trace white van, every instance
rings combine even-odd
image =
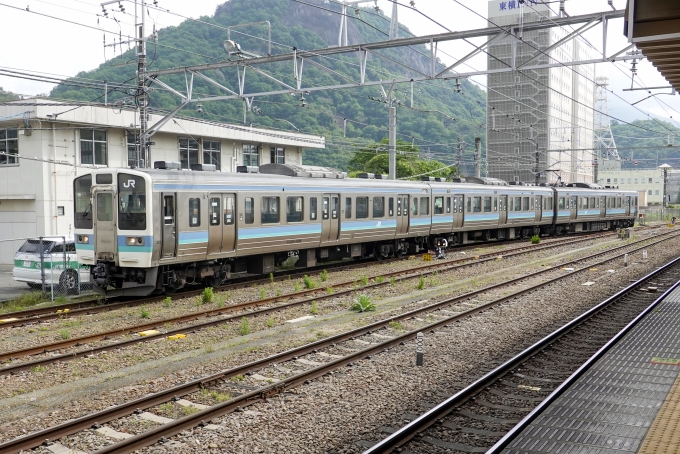
[[[60,290],[69,294],[75,294],[89,283],[90,277],[89,268],[85,264],[79,268],[73,239],[67,239],[65,244],[63,237],[44,237],[42,241],[42,251],[44,267],[45,281],[47,288],[53,285]],[[15,254],[14,259],[13,280],[27,283],[29,287],[36,289],[42,289],[41,270],[41,260],[40,239],[27,239]]]

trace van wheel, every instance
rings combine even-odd
[[[78,275],[76,271],[70,269],[65,271],[61,274],[59,282],[62,290],[67,294],[78,294]]]

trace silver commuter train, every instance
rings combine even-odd
[[[189,284],[221,285],[235,273],[268,274],[292,256],[296,257],[295,267],[309,267],[325,261],[372,256],[379,259],[472,242],[610,229],[633,225],[637,212],[637,192],[595,187],[557,187],[510,185],[499,180],[473,178],[464,183],[432,181],[393,181],[377,179],[346,179],[340,172],[279,164],[267,164],[260,167],[260,173],[231,173],[179,170],[179,163],[157,162],[154,169],[97,169],[74,180],[76,250],[80,264],[91,266],[91,281],[98,292],[111,296],[127,295],[140,296],[161,292],[172,293]]]

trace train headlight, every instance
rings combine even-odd
[[[144,238],[142,237],[126,237],[126,245],[131,246],[143,246],[144,244]]]
[[[87,235],[79,235],[77,239],[79,244],[88,244],[89,242],[89,236]]]

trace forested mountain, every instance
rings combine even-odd
[[[12,92],[4,91],[2,87],[0,87],[0,102],[4,102],[17,100],[21,98],[20,97]]]
[[[622,164],[622,168],[654,168],[661,164],[666,163],[676,168],[680,168],[680,149],[668,147],[669,142],[676,146],[680,146],[680,129],[669,122],[658,120],[637,120],[629,124],[612,121],[611,125],[612,133],[618,149],[619,154],[624,160]]]
[[[270,20],[272,31],[272,54],[292,52],[293,47],[303,50],[336,46],[340,20],[339,5],[317,0],[231,0],[217,7],[213,17],[200,17],[201,22],[188,20],[177,26],[159,30],[157,45],[150,41],[147,52],[150,69],[184,66],[225,60],[227,56],[222,45],[227,36],[226,26]],[[346,169],[355,149],[387,137],[388,112],[378,86],[348,89],[319,91],[304,95],[304,104],[299,96],[281,95],[256,98],[253,104],[260,113],[247,112],[247,122],[255,125],[292,130],[286,119],[301,131],[327,136],[327,151],[305,151],[305,163],[328,165]],[[485,92],[463,79],[460,94],[454,90],[455,81],[418,82],[415,89],[414,110],[410,109],[410,84],[395,86],[397,97],[402,103],[398,111],[397,136],[406,142],[412,142],[432,158],[451,164],[457,138],[472,145],[475,136],[485,136]],[[366,80],[385,80],[385,89],[393,77],[412,77],[416,74],[391,61],[406,62],[423,70],[429,67],[429,50],[424,46],[379,51],[385,58],[370,55]],[[347,55],[313,59],[338,74],[332,73],[308,62],[304,65],[303,86],[313,86],[348,83],[342,75],[358,80],[358,56]],[[390,18],[372,8],[360,9],[357,17],[353,8],[349,8],[348,37],[349,44],[385,40]],[[117,82],[134,82],[136,68],[134,51],[130,50],[107,61],[94,70],[82,73],[78,77]],[[243,100],[203,102],[203,113],[196,113],[194,105],[183,110],[181,115],[235,123],[243,123]],[[243,50],[260,55],[267,54],[266,25],[251,25],[232,32],[231,39],[237,41]],[[103,92],[64,84],[54,88],[50,96],[66,99],[87,100],[101,99]],[[259,92],[282,89],[279,84],[249,70],[246,80],[246,92]],[[151,107],[170,111],[179,104],[179,98],[163,89],[151,92]],[[295,86],[292,63],[271,63],[261,68],[290,85]],[[238,91],[236,69],[212,70],[207,73],[225,86]],[[194,96],[224,94],[220,89],[201,80],[194,80]],[[184,75],[161,78],[177,88],[184,85]],[[124,89],[109,94],[109,102],[131,96]],[[343,121],[346,117],[346,137],[343,136]],[[402,36],[410,34],[402,26]]]

